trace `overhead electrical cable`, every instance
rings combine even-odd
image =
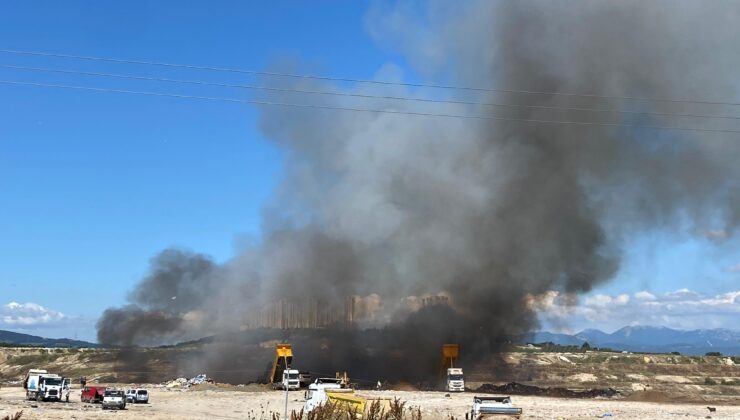
[[[122,59],[106,57],[78,55],[7,49],[0,49],[0,53],[31,56],[36,56],[128,64],[156,66],[197,70],[215,71],[266,76],[321,80],[341,82],[364,83],[370,84],[454,90],[524,94],[529,95],[542,95],[604,99],[612,99],[676,103],[688,103],[708,105],[717,105],[740,106],[740,102],[723,101],[704,99],[674,98],[648,97],[624,95],[612,95],[570,92],[562,92],[480,87],[453,85],[431,84],[388,81],[306,74],[273,72],[224,67],[220,67],[173,63],[139,60]]]
[[[612,108],[571,107],[564,106],[536,105],[497,103],[478,101],[469,101],[422,98],[402,96],[376,95],[296,88],[287,88],[259,85],[215,82],[187,79],[178,79],[115,73],[98,72],[40,67],[35,67],[0,64],[0,68],[15,70],[102,77],[132,80],[160,82],[232,88],[290,93],[310,94],[368,99],[396,100],[439,104],[484,106],[521,109],[531,109],[610,113],[653,116],[679,117],[740,120],[740,116],[732,116],[703,114],[621,110]]]
[[[349,107],[314,104],[306,104],[220,97],[189,95],[162,92],[142,91],[59,84],[29,82],[6,80],[0,80],[0,84],[81,90],[108,93],[117,93],[139,95],[226,102],[273,106],[313,109],[335,110],[384,114],[406,115],[436,117],[482,120],[503,121],[526,123],[561,125],[594,126],[622,127],[635,129],[685,131],[716,133],[729,133],[740,134],[740,130],[676,126],[658,126],[621,123],[553,120],[541,119],[518,118],[491,116],[418,112],[387,109],[380,109]]]

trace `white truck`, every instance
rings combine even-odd
[[[462,392],[465,390],[465,386],[463,370],[462,368],[447,368],[446,385],[446,392]]]
[[[473,400],[473,405],[471,411],[465,415],[466,420],[480,420],[488,418],[505,419],[520,419],[522,414],[522,408],[514,407],[510,396],[475,396]]]
[[[41,369],[31,369],[26,376],[24,383],[24,387],[26,391],[26,398],[39,401],[61,401],[64,397],[68,401],[70,386],[70,382],[69,378],[63,378],[58,375],[49,373],[45,370]]]
[[[273,386],[276,389],[284,389],[287,387],[288,390],[298,390],[300,387],[300,374],[298,370],[294,369],[285,369],[282,374],[282,381],[278,383],[274,383]]]

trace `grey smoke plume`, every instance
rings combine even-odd
[[[375,9],[368,14],[368,30],[382,43],[398,49],[427,82],[544,92],[585,93],[592,97],[438,90],[394,86],[336,85],[308,80],[284,82],[286,86],[400,96],[423,96],[536,106],[541,108],[510,108],[448,104],[423,104],[380,99],[310,98],[311,103],[442,113],[489,115],[521,119],[608,122],[623,126],[545,124],[262,107],[261,129],[285,154],[285,173],[272,203],[265,209],[262,241],[220,267],[201,256],[168,250],[154,260],[151,274],[130,295],[132,306],[107,311],[99,323],[99,340],[113,344],[164,343],[250,327],[260,310],[278,300],[313,301],[341,309],[347,296],[378,294],[382,304],[370,326],[386,327],[379,349],[408,349],[426,342],[425,364],[438,356],[438,343],[453,339],[482,355],[495,349],[508,336],[528,331],[537,322],[526,298],[554,289],[578,294],[612,278],[619,269],[621,246],[632,233],[646,229],[720,229],[732,234],[740,217],[740,166],[735,162],[740,148],[738,135],[645,129],[641,126],[682,126],[739,129],[735,121],[669,117],[654,113],[699,113],[737,116],[737,110],[727,106],[600,98],[607,95],[736,100],[740,52],[734,41],[740,38],[739,9],[733,2],[661,1],[480,1],[474,2],[434,2],[423,7],[405,3],[389,10]],[[450,308],[416,310],[408,305],[409,297],[441,294],[449,296]],[[615,109],[634,113],[552,110],[548,106]],[[390,64],[379,71],[377,78],[404,80],[396,67]],[[269,94],[269,100],[292,102],[302,99],[287,95]]]

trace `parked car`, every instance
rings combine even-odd
[[[103,401],[105,391],[107,387],[99,386],[85,386],[81,392],[81,401],[91,403],[99,403]]]
[[[123,390],[115,390],[109,389],[104,392],[104,397],[102,403],[102,409],[113,408],[121,409],[125,409],[126,403],[126,396]]]
[[[136,399],[136,389],[128,389],[125,394],[127,402],[132,403],[134,403]]]
[[[149,395],[147,390],[139,388],[135,390],[135,394],[134,403],[148,403],[149,401]]]

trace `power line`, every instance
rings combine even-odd
[[[597,99],[612,99],[674,103],[689,103],[707,105],[717,105],[740,106],[740,102],[732,102],[700,99],[650,97],[609,95],[567,92],[560,92],[477,87],[468,86],[398,82],[353,78],[325,76],[306,74],[271,72],[225,67],[220,67],[137,60],[121,59],[105,57],[77,55],[6,49],[0,49],[0,53],[20,55],[60,58],[128,64],[158,66],[164,67],[226,72],[243,74],[318,80],[341,82],[363,83],[381,85],[413,87],[500,93],[510,93],[532,95],[544,95],[568,97],[577,97]]]
[[[369,99],[397,100],[441,104],[485,106],[511,108],[574,111],[656,116],[702,118],[734,120],[740,120],[740,116],[729,116],[702,114],[620,110],[612,108],[569,107],[563,106],[531,105],[497,103],[477,101],[450,100],[396,96],[363,94],[292,88],[284,88],[260,85],[223,83],[186,79],[177,79],[114,73],[95,72],[39,67],[34,67],[0,64],[0,68],[16,70],[54,73],[113,78],[132,80],[149,81],[233,88],[279,92],[325,95],[339,97],[347,97]]]
[[[740,130],[671,126],[657,126],[621,123],[574,121],[516,118],[492,116],[416,112],[385,109],[378,109],[334,106],[315,104],[303,104],[245,99],[177,94],[173,93],[129,90],[70,85],[0,80],[0,84],[80,90],[108,93],[117,93],[185,99],[191,99],[260,105],[313,109],[335,110],[384,114],[453,118],[479,120],[506,121],[525,123],[562,125],[593,126],[621,127],[637,129],[725,133],[740,134]]]

